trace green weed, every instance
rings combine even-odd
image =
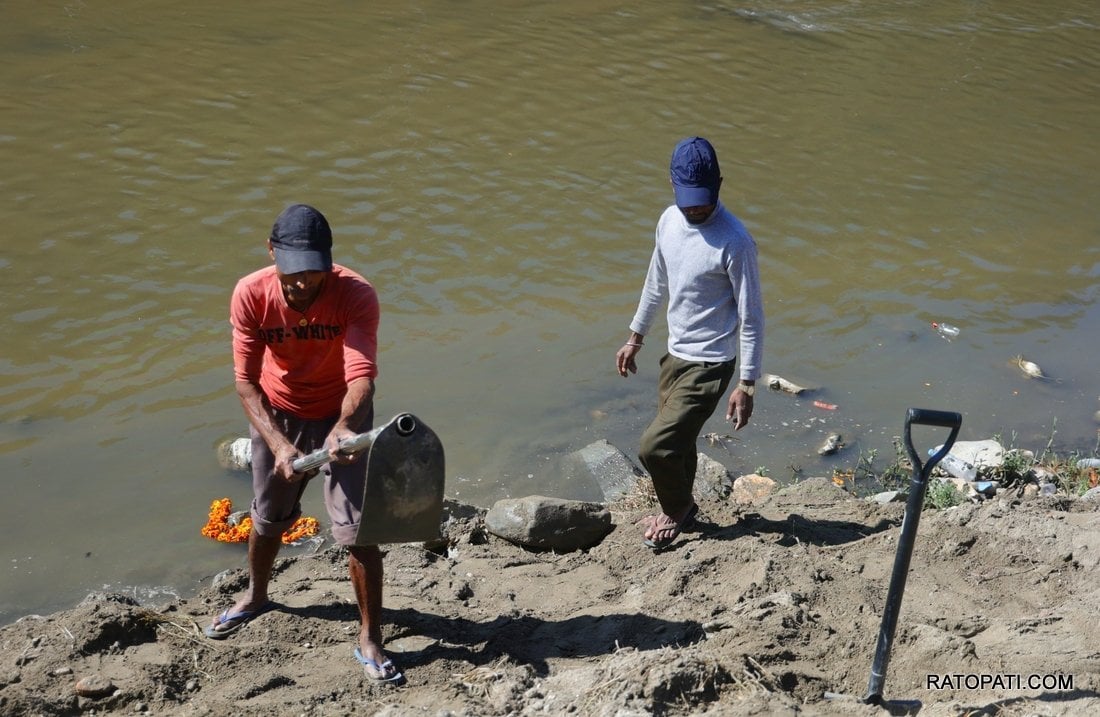
[[[966,497],[950,482],[936,479],[932,479],[929,484],[925,493],[923,506],[924,510],[935,509],[940,510],[960,505],[966,501]]]

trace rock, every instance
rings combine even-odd
[[[589,547],[597,543],[612,530],[610,511],[603,504],[558,499],[541,496],[528,496],[520,499],[506,499],[497,501],[485,516],[485,525],[490,532],[508,541],[529,547],[566,552]]]
[[[1100,486],[1098,486],[1090,489],[1080,496],[1080,500],[1091,502],[1100,502]]]
[[[734,481],[732,492],[732,499],[738,503],[754,503],[772,494],[778,486],[775,481],[767,477],[755,474],[748,474],[740,477]]]
[[[1057,495],[1058,491],[1058,486],[1053,483],[1042,483],[1039,487],[1039,495],[1043,497],[1049,497]]]
[[[938,479],[943,482],[951,484],[959,493],[965,495],[969,493],[972,483],[966,480],[954,477],[945,479]]]
[[[212,586],[216,587],[224,585],[230,585],[236,582],[240,581],[240,577],[241,571],[237,568],[229,568],[216,574],[212,580]]]
[[[561,459],[561,468],[564,478],[568,481],[579,481],[594,482],[598,487],[605,501],[610,502],[632,491],[639,478],[644,477],[645,473],[627,456],[606,440],[599,440],[575,452],[568,454]]]
[[[1003,464],[1004,448],[998,441],[991,439],[977,441],[957,441],[952,447],[949,454],[978,468],[998,468]]]
[[[1054,482],[1057,476],[1055,472],[1041,466],[1036,466],[1032,471],[1033,474],[1036,481],[1041,484]]]
[[[118,605],[130,607],[135,607],[139,606],[138,601],[130,596],[119,593],[101,592],[97,591],[89,593],[83,598],[79,604],[81,606],[105,606]]]
[[[97,674],[93,674],[83,678],[76,683],[75,690],[78,696],[92,698],[100,698],[105,697],[113,693],[116,688],[109,680]]]
[[[700,451],[698,458],[696,474],[695,491],[700,497],[725,499],[730,495],[733,485],[732,476],[725,466]]]
[[[906,500],[906,495],[896,490],[892,490],[879,493],[869,497],[868,500],[881,504],[886,504],[894,502],[902,502]]]

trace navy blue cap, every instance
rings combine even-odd
[[[721,183],[721,174],[716,153],[709,141],[700,137],[691,137],[682,140],[677,144],[673,152],[670,165],[670,174],[677,206],[683,208],[716,204]]]
[[[270,241],[274,251],[276,267],[282,274],[293,274],[305,271],[330,271],[332,267],[331,249],[332,245],[332,236],[329,224],[323,215],[315,208],[302,204],[296,204],[288,207],[278,216],[272,230]]]

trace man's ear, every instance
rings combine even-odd
[[[267,241],[267,245],[269,256],[273,262],[275,257],[272,243],[270,237]]]

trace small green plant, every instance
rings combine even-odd
[[[765,466],[758,466],[755,471],[756,475],[763,476],[761,477],[766,477],[768,473],[768,468]]]
[[[1057,417],[1053,417],[1050,434],[1048,441],[1042,452],[1036,460],[1036,463],[1041,464],[1046,464],[1048,461],[1047,457],[1048,453],[1053,455],[1053,446],[1057,430]]]
[[[1055,474],[1055,481],[1061,491],[1072,496],[1079,496],[1100,484],[1100,473],[1094,468],[1084,468],[1077,465],[1078,454],[1074,453],[1064,460],[1054,455],[1047,468]]]
[[[877,449],[871,449],[865,454],[861,448],[854,471],[856,478],[874,479],[876,476],[873,466],[877,453]]]
[[[1078,465],[1079,451],[1073,451],[1067,456],[1061,456],[1054,449],[1057,421],[1057,417],[1052,420],[1051,432],[1046,445],[1034,464],[1042,467],[1053,475],[1053,481],[1058,487],[1060,491],[1071,496],[1079,496],[1100,484],[1100,471],[1094,468],[1082,467]],[[1097,445],[1093,452],[1100,450],[1100,431],[1097,435]]]
[[[880,480],[884,486],[892,488],[901,488],[905,487],[912,474],[912,467],[900,436],[893,436],[893,442],[895,453],[894,460],[884,470]]]
[[[925,493],[923,506],[924,510],[935,509],[940,510],[960,505],[965,501],[965,497],[951,482],[940,480],[931,480]]]
[[[1017,435],[1014,430],[1011,435],[1011,439],[1003,453],[1002,464],[995,472],[995,478],[1000,481],[1003,486],[1008,486],[1025,481],[1034,464],[1034,459],[1031,453],[1017,447]],[[995,433],[994,438],[998,443],[1005,444],[1000,435]]]

